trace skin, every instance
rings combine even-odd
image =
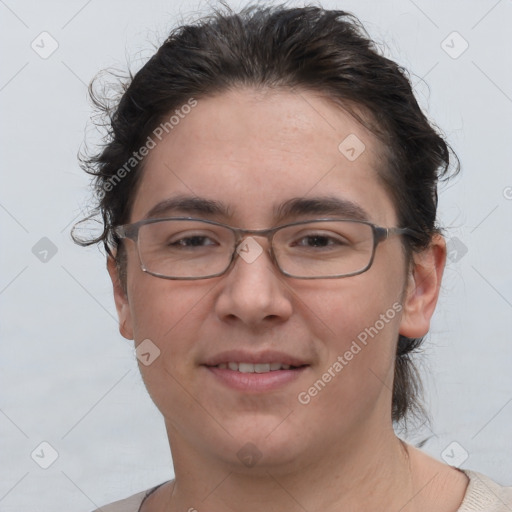
[[[173,458],[175,480],[163,485],[144,502],[143,512],[198,509],[213,511],[270,511],[337,510],[456,511],[468,484],[467,476],[400,441],[393,432],[391,418],[391,391],[397,334],[416,337],[427,334],[439,292],[446,256],[445,240],[437,235],[428,249],[416,255],[409,274],[398,235],[379,244],[372,267],[366,273],[342,279],[302,280],[281,276],[265,251],[250,265],[240,258],[225,276],[195,281],[170,281],[141,272],[134,242],[127,240],[127,293],[123,291],[114,263],[109,257],[107,265],[112,281],[121,334],[137,344],[148,337],[162,352],[149,367],[138,363],[148,391],[163,415]],[[348,114],[317,94],[305,91],[238,89],[198,100],[198,105],[149,153],[131,212],[130,222],[141,220],[155,203],[181,193],[225,201],[232,209],[232,218],[212,218],[234,226],[257,230],[275,225],[271,207],[295,196],[333,195],[359,203],[369,214],[369,221],[384,227],[397,226],[396,211],[376,172],[382,165],[382,148],[379,141]],[[236,347],[256,352],[271,347],[307,360],[311,365],[297,380],[272,393],[247,394],[224,387],[200,364],[205,358]],[[366,326],[370,326],[398,300],[403,308],[307,406],[299,403],[296,396],[313,385]],[[350,133],[364,142],[366,150],[352,163],[337,148]],[[255,444],[262,456],[254,467],[246,467],[236,454],[248,442]],[[265,238],[256,238],[263,249],[268,248]]]

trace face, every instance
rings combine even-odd
[[[339,279],[301,280],[283,276],[271,262],[266,239],[254,237],[264,251],[251,263],[240,257],[224,276],[194,281],[165,280],[142,272],[134,242],[127,239],[127,294],[117,284],[114,289],[122,334],[137,344],[149,339],[161,353],[150,365],[138,364],[151,397],[164,416],[170,438],[224,463],[242,465],[237,452],[249,443],[255,444],[264,464],[285,464],[330,452],[334,444],[347,451],[357,444],[357,439],[390,427],[391,392],[397,335],[425,335],[437,295],[438,282],[423,281],[419,287],[414,272],[409,277],[399,235],[378,244],[372,267],[363,274]],[[380,142],[349,115],[322,97],[306,91],[257,92],[251,89],[242,89],[203,99],[149,153],[133,205],[130,222],[142,220],[157,203],[181,195],[223,202],[228,208],[228,216],[181,210],[164,212],[160,217],[189,216],[215,220],[238,228],[261,229],[276,226],[275,208],[295,198],[333,197],[356,204],[373,224],[386,227],[396,226],[395,208],[378,177],[384,166]],[[205,364],[225,351],[242,351],[229,357],[237,363],[273,350],[280,353],[267,356],[272,360],[289,357],[306,366],[300,370],[281,371],[270,389],[236,388]],[[355,146],[355,153],[341,143],[348,137],[364,144],[364,151],[354,159],[363,146]],[[326,217],[320,213],[301,213],[287,221]],[[116,284],[115,268],[110,261],[109,270]],[[434,256],[425,263],[438,261]]]

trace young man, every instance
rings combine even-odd
[[[409,355],[427,334],[439,293],[446,255],[445,241],[436,225],[437,179],[449,171],[450,147],[429,124],[415,101],[409,82],[395,63],[379,55],[355,19],[345,13],[312,7],[295,9],[254,7],[237,14],[218,13],[201,24],[177,28],[128,86],[112,119],[111,140],[101,153],[89,160],[105,225],[103,236],[86,243],[105,242],[122,336],[135,341],[144,383],[164,418],[173,459],[175,479],[106,507],[102,511],[264,510],[306,510],[501,511],[512,504],[512,492],[478,473],[447,466],[397,438],[392,425],[418,410],[415,375]]]

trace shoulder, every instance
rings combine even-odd
[[[163,484],[159,484],[159,485],[137,493],[133,495],[118,501],[102,506],[92,512],[138,512],[143,500]]]
[[[495,512],[510,512],[512,504],[512,487],[504,486],[497,483],[485,475],[475,471],[469,470],[461,470],[469,477],[469,483],[463,500],[457,512],[472,512],[476,511]]]

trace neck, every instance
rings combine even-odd
[[[162,510],[209,510],[213,512],[227,512],[243,510],[247,512],[260,511],[263,505],[269,510],[287,510],[292,511],[317,510],[343,512],[358,510],[400,510],[414,495],[415,487],[407,450],[403,442],[398,439],[391,427],[387,431],[370,432],[366,429],[361,429],[349,437],[341,436],[337,445],[331,445],[322,450],[322,445],[318,446],[314,457],[309,453],[301,454],[285,465],[264,466],[256,464],[252,469],[205,456],[204,451],[200,453],[173,429],[168,427],[168,431],[175,469],[175,480],[166,498],[167,504]]]

